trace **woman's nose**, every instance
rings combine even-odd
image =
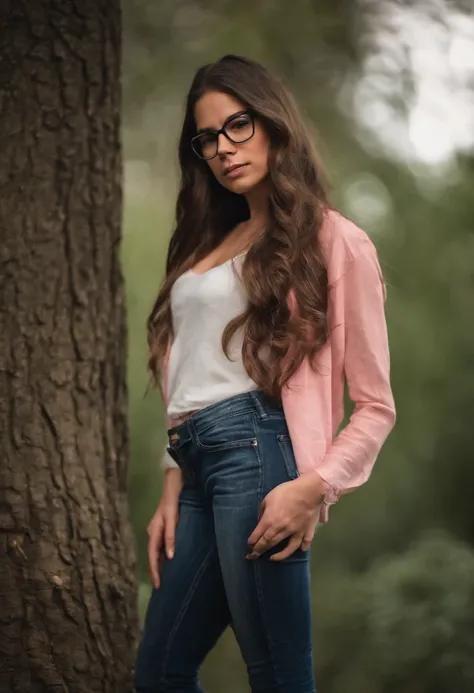
[[[236,149],[234,144],[222,133],[218,135],[217,147],[217,151],[220,156],[231,153],[235,153]]]

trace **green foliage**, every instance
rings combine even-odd
[[[142,582],[139,583],[138,600],[138,605],[139,615],[141,623],[143,623],[145,618],[148,602],[150,598],[152,590],[151,584]]]
[[[385,561],[371,571],[367,587],[369,608],[368,626],[369,636],[367,651],[372,652],[376,671],[382,683],[400,691],[417,682],[417,690],[423,693],[442,693],[454,690],[465,693],[474,689],[474,551],[446,536],[425,539],[419,542],[403,555]]]
[[[319,670],[323,689],[341,693],[350,689],[370,693],[380,691],[392,693],[449,693],[454,690],[467,693],[474,689],[474,556],[474,552],[467,546],[452,539],[449,535],[435,534],[423,537],[402,554],[383,558],[364,574],[349,580],[346,574],[324,585],[324,597],[316,610],[317,623],[315,641],[322,643]]]

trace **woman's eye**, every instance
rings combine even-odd
[[[202,135],[200,139],[201,145],[202,146],[207,146],[213,144],[215,141],[215,135],[211,134],[205,134],[207,135]]]
[[[248,126],[250,122],[248,118],[240,118],[231,122],[231,129],[236,130],[244,128]]]

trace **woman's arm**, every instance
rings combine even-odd
[[[166,351],[161,369],[161,376],[159,382],[159,387],[164,407],[166,413],[168,402],[167,381],[166,383],[171,346],[171,342],[170,340]],[[161,466],[164,471],[168,469],[178,469],[179,467],[168,451],[168,445],[165,445],[161,458]],[[173,424],[167,413],[165,415],[166,429],[169,430]]]
[[[387,331],[384,308],[385,288],[375,249],[368,241],[363,253],[355,258],[347,271],[331,289],[331,300],[338,304],[338,318],[343,316],[339,330],[344,328],[345,350],[344,367],[350,398],[354,405],[354,410],[347,425],[334,440],[315,471],[305,473],[295,480],[275,488],[266,496],[264,511],[257,526],[248,541],[252,551],[248,558],[256,558],[283,539],[292,536],[287,548],[271,559],[278,560],[288,557],[301,545],[305,547],[311,539],[317,522],[327,522],[326,492],[329,488],[345,493],[364,483],[368,478],[377,456],[395,421],[395,408],[390,383],[390,364]]]
[[[348,386],[349,397],[355,406],[349,422],[335,438],[317,469],[319,475],[331,486],[345,493],[363,484],[369,477],[379,452],[395,422],[395,407],[390,382],[390,362],[387,329],[384,309],[385,287],[375,248],[372,243],[368,243],[363,253],[354,259],[349,269],[331,290],[339,294],[331,299],[343,303],[344,310],[345,354],[344,368]]]

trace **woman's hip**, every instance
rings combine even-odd
[[[168,431],[170,452],[184,472],[185,483],[192,486],[200,486],[212,495],[238,492],[246,494],[254,492],[261,496],[280,483],[296,478],[297,470],[290,439],[281,403],[271,400],[259,390],[234,397],[202,410],[191,416],[183,424]]]

